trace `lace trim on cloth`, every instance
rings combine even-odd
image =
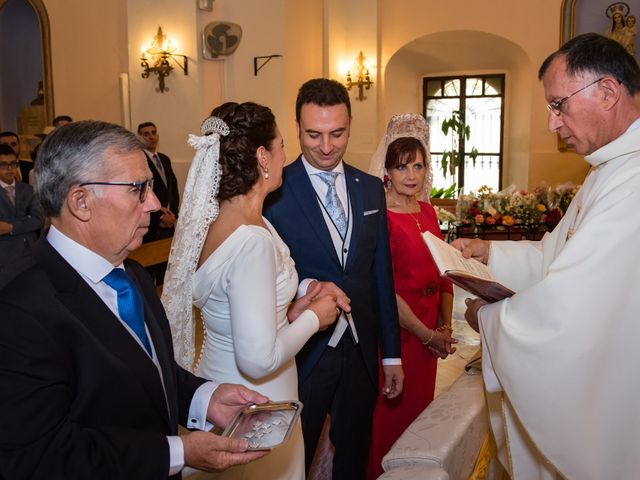
[[[221,174],[219,159],[220,136],[229,135],[229,129],[225,122],[215,117],[209,117],[201,124],[201,136],[189,135],[188,144],[195,148],[196,152],[189,171],[170,252],[161,299],[171,326],[175,359],[184,368],[192,372],[195,353],[195,333],[192,308],[193,277],[210,224],[217,218],[219,211],[217,196]]]
[[[415,113],[394,115],[389,121],[385,134],[380,141],[379,145],[370,162],[369,173],[376,176],[382,180],[387,173],[384,165],[388,146],[395,140],[399,138],[415,138],[423,144],[426,152],[426,157],[425,161],[427,168],[423,189],[420,199],[430,204],[430,196],[433,180],[433,171],[431,161],[429,141],[429,126],[425,119],[422,115]]]

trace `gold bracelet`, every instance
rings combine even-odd
[[[428,340],[427,341],[423,341],[422,343],[424,346],[428,346],[432,340],[434,336],[435,332],[435,330],[431,330],[431,334]]]
[[[449,334],[453,333],[453,330],[451,326],[446,325],[442,325],[438,327],[437,330],[441,331],[446,330],[450,333]]]

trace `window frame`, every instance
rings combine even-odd
[[[427,105],[429,100],[448,99],[459,99],[459,108],[462,120],[466,122],[466,104],[467,98],[501,98],[499,152],[492,152],[478,151],[478,162],[482,156],[491,156],[498,157],[498,190],[502,190],[504,162],[504,131],[505,97],[505,87],[506,73],[487,73],[485,74],[459,75],[435,76],[428,76],[423,77],[423,86],[422,90],[423,96],[423,115],[427,120]],[[463,189],[465,176],[464,160],[468,153],[465,148],[467,143],[464,135],[460,135],[459,142],[459,152],[460,156],[463,160],[462,164],[458,167],[457,178],[452,178],[456,184],[458,189]],[[467,87],[467,79],[482,79],[482,95],[469,95],[466,93]],[[500,79],[502,87],[499,94],[489,94],[485,93],[487,88],[487,80],[496,78]],[[446,82],[454,80],[460,80],[460,88],[459,95],[444,95]],[[442,94],[438,96],[433,95],[429,95],[428,90],[429,83],[438,82],[440,82],[440,91]],[[431,155],[441,155],[444,153],[431,150]]]

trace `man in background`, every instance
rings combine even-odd
[[[0,144],[0,271],[7,269],[10,264],[17,261],[28,253],[31,246],[37,239],[37,235],[43,224],[43,216],[32,187],[26,183],[17,181],[18,161],[15,151],[8,144]]]
[[[59,115],[54,118],[53,123],[53,127],[57,128],[63,125],[73,122],[73,118],[68,115]]]
[[[0,132],[0,144],[4,144],[10,146],[14,151],[18,159],[19,165],[19,169],[17,172],[17,180],[28,183],[29,173],[33,167],[33,162],[28,160],[20,159],[20,141],[19,137],[15,132],[9,131]]]
[[[137,131],[145,143],[145,154],[154,179],[153,190],[160,203],[160,210],[152,213],[148,232],[144,238],[144,242],[148,242],[172,237],[174,232],[179,208],[180,199],[176,176],[173,171],[170,158],[165,154],[158,152],[159,135],[155,124],[151,122],[145,122],[138,125]],[[166,263],[150,267],[149,271],[158,286],[163,282]]]

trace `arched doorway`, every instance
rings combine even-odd
[[[0,119],[1,129],[16,131],[23,136],[29,137],[41,132],[45,125],[51,124],[54,112],[54,107],[50,39],[50,27],[47,12],[42,0],[0,0],[0,60],[3,66],[3,74],[0,83],[0,102],[3,106]]]

